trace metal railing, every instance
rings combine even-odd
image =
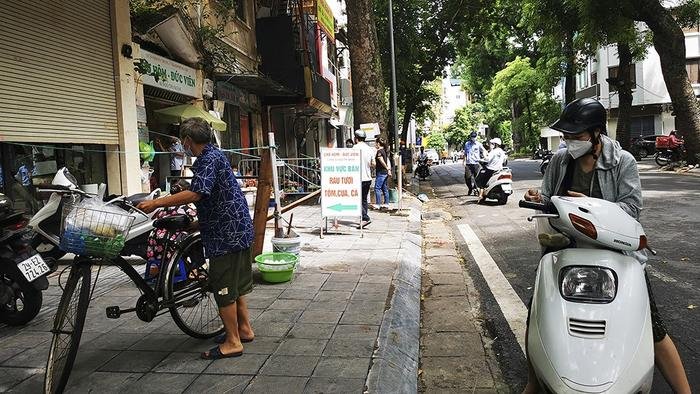
[[[285,195],[303,195],[311,193],[320,188],[320,163],[318,158],[278,158],[276,164],[278,168],[278,179],[280,188]],[[260,159],[254,158],[246,158],[239,161],[239,169],[242,175],[250,174],[257,176],[259,175]]]

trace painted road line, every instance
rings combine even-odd
[[[480,240],[468,224],[460,224],[457,227],[466,243],[489,288],[496,300],[500,308],[519,344],[524,354],[525,352],[525,333],[526,327],[527,309],[514,290]]]

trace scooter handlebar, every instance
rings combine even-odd
[[[547,212],[548,208],[547,204],[541,203],[532,202],[524,200],[520,200],[519,203],[519,207],[522,208],[537,210],[544,211],[542,212]]]

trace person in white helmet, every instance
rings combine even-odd
[[[484,160],[486,164],[481,170],[476,179],[476,184],[481,190],[479,198],[479,202],[484,199],[484,193],[486,184],[492,175],[503,168],[503,164],[506,157],[505,152],[501,149],[502,143],[500,138],[497,137],[490,140],[491,149]]]

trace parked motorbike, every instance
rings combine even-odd
[[[61,218],[63,211],[78,203],[85,198],[94,196],[79,189],[76,180],[64,167],[55,176],[50,188],[41,188],[36,191],[40,193],[51,193],[47,204],[34,215],[29,222],[29,226],[34,230],[35,234],[32,244],[45,260],[53,262],[66,255],[59,247],[60,241]],[[134,255],[147,259],[146,252],[148,241],[148,237],[153,227],[153,218],[158,209],[149,215],[132,208],[142,201],[157,198],[160,194],[160,190],[158,189],[150,193],[141,193],[126,197],[113,195],[104,198],[111,203],[133,213],[135,218],[127,237],[125,245],[121,253],[122,257]]]
[[[512,184],[512,171],[507,167],[503,167],[502,169],[493,173],[487,182],[484,188],[485,192],[484,193],[485,199],[497,200],[499,205],[506,205],[509,196],[513,193]],[[485,167],[485,163],[482,163],[482,172]]]
[[[416,174],[419,178],[421,180],[425,180],[430,176],[430,172],[429,165],[430,167],[429,159],[427,158],[419,158],[418,161],[416,169]]]
[[[654,157],[656,164],[660,167],[664,166],[673,162],[680,161],[686,156],[685,145],[681,145],[674,149],[658,149]]]
[[[648,293],[644,273],[644,265],[628,254],[648,248],[647,238],[641,225],[613,202],[585,197],[552,197],[549,204],[520,201],[519,207],[543,211],[528,218],[538,218],[538,238],[546,253],[539,262],[530,312],[527,343],[528,356],[538,380],[547,392],[599,393],[603,392],[646,393],[651,389],[654,365],[654,352]]]
[[[549,150],[545,150],[545,149],[540,147],[539,149],[533,150],[532,160],[541,160],[548,154],[552,152]]]
[[[47,289],[49,284],[46,276],[53,270],[31,246],[31,230],[26,228],[27,221],[22,212],[17,212],[12,209],[11,203],[4,194],[0,194],[0,322],[13,326],[24,325],[33,319],[40,311],[42,304],[42,291]]]
[[[546,155],[542,158],[542,161],[540,167],[540,171],[542,175],[544,175],[554,153],[550,151],[548,151]]]

